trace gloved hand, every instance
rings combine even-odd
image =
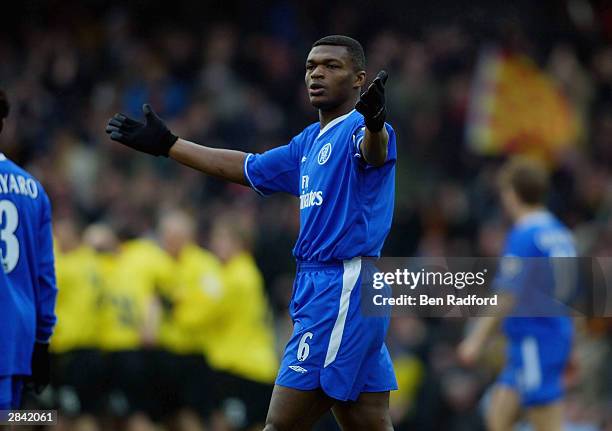
[[[32,374],[25,379],[26,384],[34,389],[34,391],[38,394],[42,393],[43,391],[50,382],[50,365],[49,344],[36,342],[34,346],[31,362],[31,368]]]
[[[144,104],[142,109],[145,116],[145,124],[134,120],[122,114],[116,114],[110,119],[106,128],[106,133],[109,134],[111,139],[132,148],[152,155],[168,157],[169,151],[173,144],[177,141],[178,137],[172,134],[165,124],[156,114],[148,104]]]
[[[385,86],[388,76],[387,71],[381,70],[374,80],[360,97],[359,101],[355,104],[355,109],[361,113],[364,117],[366,126],[371,132],[379,132],[383,128],[386,117],[385,96]]]

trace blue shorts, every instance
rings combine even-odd
[[[23,376],[10,376],[0,376],[0,410],[4,410],[19,409],[21,404],[21,397],[23,385]]]
[[[371,261],[354,258],[337,264],[311,262],[299,264],[289,310],[294,324],[293,332],[284,352],[276,384],[300,390],[310,390],[321,388],[330,397],[344,401],[357,399],[361,392],[383,392],[398,389],[391,359],[384,341],[389,324],[389,316],[377,317],[364,316],[360,310],[361,289],[360,285],[364,272],[376,270]]]
[[[560,335],[548,337],[538,336],[528,336],[510,339],[507,350],[507,364],[497,380],[499,384],[511,387],[519,393],[522,406],[527,407],[548,404],[554,402],[563,397],[562,377],[570,356],[571,346],[571,336]]]

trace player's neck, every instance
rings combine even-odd
[[[536,213],[541,212],[546,210],[545,206],[541,205],[535,205],[531,206],[522,206],[515,211],[514,218],[514,223],[518,222],[526,217]]]
[[[355,105],[356,101],[352,100],[348,100],[348,101],[332,109],[324,111],[319,109],[319,116],[320,128],[322,129],[334,119],[346,114],[353,110]]]

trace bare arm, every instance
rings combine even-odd
[[[364,139],[361,143],[361,152],[366,162],[376,167],[380,166],[385,163],[387,157],[389,136],[385,126],[379,132],[372,132],[366,127]]]
[[[139,329],[140,333],[141,341],[145,347],[151,347],[157,345],[162,315],[162,307],[160,299],[154,296],[149,299],[147,304],[146,311],[143,321]]]
[[[502,293],[498,295],[498,306],[488,311],[492,316],[482,317],[478,317],[475,326],[468,336],[461,343],[458,348],[459,359],[466,365],[472,365],[476,362],[482,351],[488,339],[492,335],[499,325],[502,319],[506,317],[512,310],[515,303],[515,299],[513,295],[508,293]]]
[[[178,139],[170,149],[169,156],[180,163],[215,177],[243,185],[249,185],[244,176],[243,168],[246,156],[246,153],[239,151],[206,147],[194,143],[183,139]]]
[[[142,109],[145,116],[145,123],[134,120],[122,114],[115,114],[108,122],[106,130],[111,139],[139,151],[156,156],[163,156],[170,157],[183,164],[215,177],[243,185],[249,185],[244,177],[243,168],[246,154],[238,151],[205,147],[179,138],[170,131],[149,105],[145,104]]]

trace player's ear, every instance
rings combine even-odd
[[[356,71],[355,78],[354,88],[362,87],[365,86],[366,82],[366,72],[362,70],[357,72]]]

